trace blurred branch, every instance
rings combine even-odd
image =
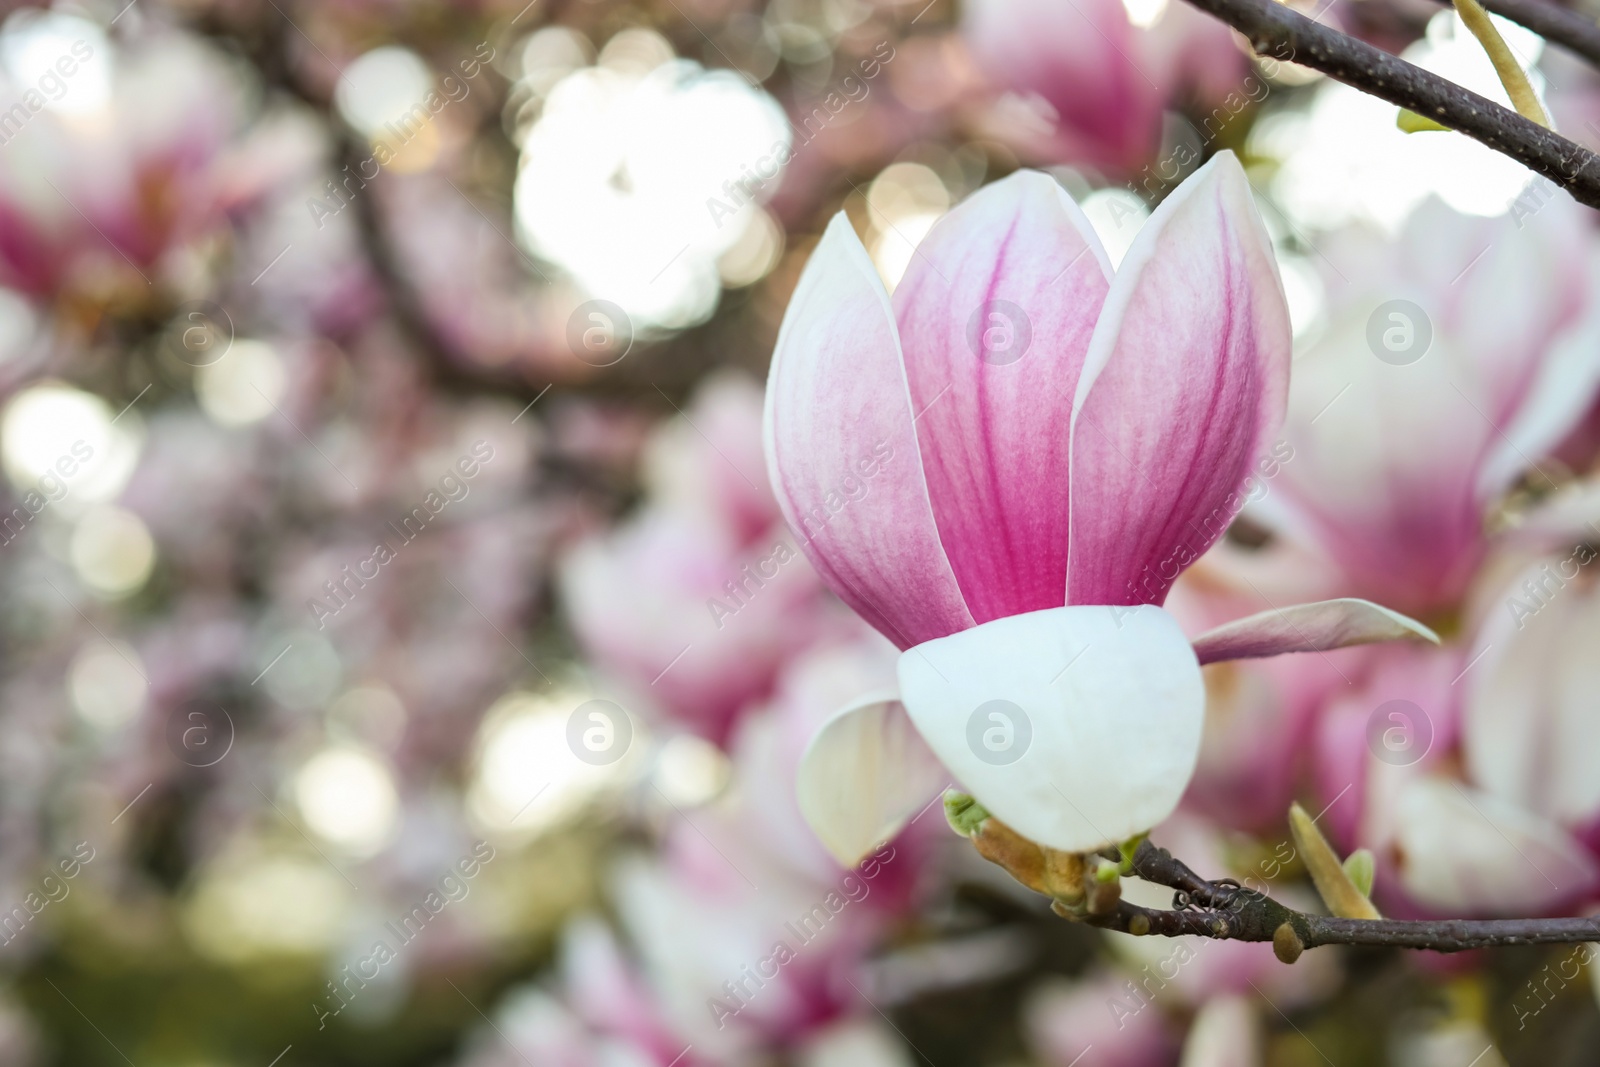
[[[1364,42],[1316,22],[1272,0],[1188,0],[1193,6],[1210,14],[1244,34],[1257,54],[1313,68],[1339,81],[1463,133],[1520,162],[1562,188],[1589,207],[1600,209],[1600,156],[1486,98]]]
[[[1306,948],[1335,944],[1396,947],[1452,952],[1481,948],[1548,943],[1573,943],[1600,940],[1600,918],[1570,918],[1471,920],[1451,919],[1437,920],[1351,919],[1310,915],[1290,909],[1262,893],[1228,881],[1213,882],[1202,878],[1164,849],[1144,841],[1132,860],[1132,873],[1145,880],[1177,890],[1177,911],[1154,910],[1119,901],[1114,911],[1084,920],[1094,925],[1138,935],[1196,935],[1219,939],[1272,942],[1279,958],[1291,963]]]
[[[477,365],[461,356],[428,315],[391,232],[392,222],[383,202],[385,174],[367,180],[355,204],[355,221],[362,255],[382,292],[391,318],[423,362],[433,383],[444,391],[467,394],[491,392],[547,408],[567,396],[582,395],[659,408],[663,414],[671,410],[662,396],[681,401],[704,374],[717,365],[746,365],[753,374],[764,372],[764,361],[749,357],[750,346],[734,327],[719,331],[708,325],[686,330],[666,339],[635,343],[640,356],[649,349],[649,361],[633,356],[618,366],[582,377],[551,370],[551,378],[542,382],[507,369]],[[336,149],[335,174],[348,163],[354,173],[371,158],[370,145],[335,112],[327,87],[317,85],[294,60],[292,40],[297,31],[281,6],[205,10],[189,23],[190,28],[250,62],[268,85],[311,109],[325,125]],[[539,18],[553,22],[562,6],[558,4],[539,6]],[[486,115],[480,134],[499,126]]]
[[[1576,11],[1542,0],[1479,0],[1485,9],[1536,33],[1548,41],[1559,45],[1600,68],[1600,24]],[[1451,0],[1438,0],[1444,6],[1451,6]]]
[[[459,374],[451,349],[437,331],[423,307],[423,303],[400,261],[398,251],[390,239],[379,198],[382,194],[375,176],[362,195],[353,197],[358,231],[364,255],[383,291],[389,311],[413,345],[424,354],[437,377]],[[353,167],[359,175],[363,164],[371,159],[370,146],[336,116],[329,115],[328,120],[338,140],[340,166],[348,173]],[[528,384],[509,382],[508,389]]]

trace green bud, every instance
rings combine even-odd
[[[944,809],[947,822],[956,833],[969,838],[977,834],[983,823],[990,817],[990,813],[970,795],[950,790],[944,797]]]
[[[1343,870],[1362,895],[1370,898],[1375,875],[1375,856],[1369,849],[1358,849],[1343,860]]]
[[[1119,867],[1120,873],[1124,875],[1132,874],[1134,857],[1139,848],[1149,835],[1149,830],[1131,837],[1120,846],[1121,861]]]
[[[1408,109],[1401,109],[1397,118],[1397,126],[1402,132],[1411,133],[1442,131],[1446,132],[1450,129],[1434,120]]]

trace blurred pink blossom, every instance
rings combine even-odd
[[[1043,154],[1027,144],[1022,150],[1040,161],[1085,165],[1118,177],[1130,176],[1154,159],[1161,143],[1164,108],[1184,104],[1187,97],[1208,110],[1239,87],[1249,67],[1229,28],[1179,2],[1169,3],[1149,29],[1133,25],[1122,0],[1085,0],[1063,5],[1041,0],[977,0],[968,6],[963,32],[979,67],[997,88],[1043,103],[1054,126],[1055,140]],[[1241,97],[1237,110],[1248,106]]]
[[[640,511],[613,531],[579,545],[566,561],[561,582],[572,624],[597,666],[623,679],[666,713],[714,741],[726,742],[742,709],[769,693],[783,663],[825,635],[850,633],[852,621],[829,597],[777,514],[760,454],[760,391],[745,381],[724,379],[708,382],[679,417],[668,422],[646,446],[646,502]]]
[[[1130,997],[1127,978],[1116,971],[1103,971],[1078,980],[1047,985],[1034,992],[1025,1009],[1025,1029],[1034,1052],[1046,1067],[1070,1067],[1092,1053],[1092,1062],[1109,1067],[1169,1067],[1175,1060],[1179,1042],[1174,1029],[1160,1008]]]
[[[1485,522],[1504,494],[1526,475],[1542,491],[1553,490],[1537,461],[1557,448],[1591,408],[1600,385],[1600,287],[1586,239],[1591,225],[1572,201],[1560,196],[1529,219],[1467,217],[1431,200],[1412,216],[1396,242],[1359,229],[1342,233],[1326,244],[1329,324],[1297,358],[1284,435],[1296,453],[1262,511],[1286,536],[1318,546],[1344,571],[1346,595],[1376,595],[1395,609],[1419,615],[1455,609],[1489,548]]]
[[[114,47],[102,39],[74,43],[68,57],[110,78],[106,101],[84,115],[47,110],[35,114],[6,139],[7,164],[0,177],[0,281],[40,298],[72,285],[96,285],[131,270],[145,276],[129,283],[141,290],[168,250],[209,233],[220,224],[223,199],[217,158],[239,125],[241,86],[218,53],[191,37],[174,32],[156,34]],[[21,32],[8,22],[8,33]]]

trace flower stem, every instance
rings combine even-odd
[[[1538,34],[1546,40],[1562,47],[1585,60],[1592,66],[1600,67],[1600,24],[1577,11],[1545,0],[1483,0],[1482,6],[1487,10]],[[1453,0],[1437,0],[1448,7]]]
[[[1548,129],[1553,125],[1536,95],[1526,73],[1479,0],[1454,0],[1455,9],[1464,24],[1485,49],[1501,82],[1518,113]]]

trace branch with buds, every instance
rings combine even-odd
[[[1576,200],[1600,210],[1600,156],[1528,118],[1400,58],[1315,21],[1273,0],[1188,0],[1193,6],[1210,14],[1242,33],[1258,54],[1308,67],[1468,136],[1516,160],[1568,191]],[[1522,0],[1515,8],[1527,21],[1534,21],[1532,0]],[[1546,29],[1558,30],[1555,19],[1545,19]],[[1497,2],[1488,8],[1497,11],[1506,6]],[[1574,42],[1581,39],[1559,30]]]
[[[1290,817],[1297,840],[1305,850],[1318,890],[1340,915],[1322,916],[1296,911],[1260,892],[1229,880],[1208,881],[1164,849],[1144,839],[1098,854],[1063,853],[1031,842],[982,809],[971,797],[954,793],[946,797],[946,815],[953,828],[969,838],[981,856],[1004,869],[1023,885],[1052,899],[1052,909],[1063,918],[1138,936],[1200,936],[1214,939],[1271,942],[1278,959],[1292,964],[1306,949],[1335,944],[1423,949],[1449,953],[1481,948],[1548,943],[1574,943],[1600,940],[1600,918],[1394,920],[1381,918],[1366,900],[1364,892],[1332,872],[1319,858],[1332,852],[1304,817]],[[1173,910],[1148,909],[1121,899],[1120,878],[1127,874],[1175,890]],[[1352,912],[1372,917],[1348,917]]]

